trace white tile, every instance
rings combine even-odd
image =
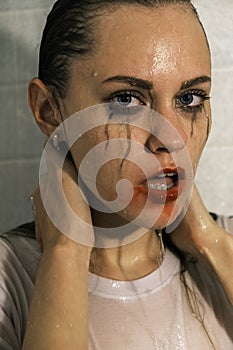
[[[221,0],[223,1],[215,0],[207,1],[199,0],[195,0],[194,2],[200,14],[200,17],[205,27],[210,44],[213,58],[213,63],[215,68],[233,68],[233,48],[232,44],[233,22],[233,0]]]
[[[13,25],[13,18],[12,14],[4,13],[4,14],[0,12],[0,48],[1,52],[0,59],[0,85],[6,83],[10,83],[15,80],[16,70],[16,53],[15,46],[14,41],[15,43],[14,37],[15,37]]]
[[[10,159],[18,157],[18,149],[17,128],[17,120],[15,112],[16,110],[16,96],[15,87],[10,86],[6,87],[0,86],[0,104],[1,108],[0,129],[0,160],[6,159]]]
[[[27,101],[27,89],[25,85],[12,85],[14,86],[0,87],[0,103],[1,107],[0,130],[0,160],[5,160],[37,157],[41,154],[44,137],[34,121],[31,111],[29,109]]]
[[[211,98],[212,109],[213,125],[208,144],[208,147],[233,146],[233,102],[232,98],[233,94],[233,71],[229,70],[230,71],[215,70],[213,73],[213,88],[211,93],[212,99]]]
[[[18,148],[18,152],[19,158],[31,158],[40,156],[43,148],[43,144],[45,137],[37,125],[35,121],[31,111],[28,105],[27,96],[27,85],[19,85],[17,88],[17,107],[16,112],[17,122],[16,126],[17,130]]]
[[[54,2],[55,4],[55,0],[10,0],[0,0],[0,12],[6,11],[8,12],[14,10],[14,11],[18,10],[27,9],[46,8],[47,8],[51,7]]]
[[[38,67],[39,47],[43,29],[45,22],[46,14],[45,10],[23,10],[16,12],[14,17],[15,33],[15,41],[17,62],[16,67],[16,78],[17,82],[26,82],[33,77],[38,75]]]
[[[196,182],[206,205],[209,210],[216,212],[220,214],[227,214],[232,215],[233,213],[233,147],[226,147],[213,150],[206,150],[203,154],[199,167],[196,179]]]
[[[37,184],[38,172],[38,161],[26,162],[22,160],[21,162],[16,162],[0,163],[0,194],[1,192],[0,201],[0,232],[4,232],[25,222],[32,220],[32,215],[29,200],[30,193],[34,189]]]
[[[45,24],[46,16],[46,11],[43,9],[37,9],[33,10],[27,9],[28,10],[15,11],[0,13],[0,47],[1,51],[0,60],[1,73],[0,78],[0,84],[7,83],[19,83],[26,82],[33,77],[37,76],[38,68],[39,47],[43,28]]]

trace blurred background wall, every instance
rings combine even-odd
[[[8,229],[32,219],[31,211],[28,198],[38,179],[38,166],[42,149],[42,135],[35,125],[27,103],[27,89],[28,81],[37,74],[38,53],[41,34],[48,10],[55,0],[0,0],[0,139],[0,232]],[[213,77],[212,104],[214,124],[211,135],[201,161],[196,181],[207,206],[209,210],[224,214],[233,214],[233,44],[233,0],[195,0],[194,3],[198,9],[209,38],[213,59]]]

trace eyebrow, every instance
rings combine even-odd
[[[117,82],[128,84],[135,87],[136,86],[143,89],[147,90],[151,90],[153,87],[153,83],[150,81],[134,77],[117,75],[109,78],[103,81],[102,84],[106,83]],[[187,89],[196,85],[208,82],[211,82],[211,78],[208,76],[202,76],[186,81],[181,85],[181,90]]]
[[[201,76],[196,78],[195,78],[184,82],[181,86],[181,90],[187,89],[196,85],[208,82],[211,82],[211,78],[208,76]]]
[[[151,90],[153,87],[153,83],[149,81],[134,77],[126,76],[113,76],[103,81],[102,84],[106,83],[115,82],[119,82],[131,85],[132,86],[136,86],[146,90]]]

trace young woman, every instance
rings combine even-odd
[[[29,102],[37,123],[50,140],[47,145],[47,171],[42,177],[39,189],[33,193],[33,206],[38,247],[32,225],[22,227],[5,235],[1,240],[0,339],[1,349],[41,350],[46,349],[122,349],[233,349],[233,278],[232,274],[233,256],[233,238],[227,231],[233,231],[232,220],[209,215],[190,176],[194,175],[210,130],[211,114],[209,99],[211,86],[211,65],[209,48],[206,36],[195,10],[189,0],[81,1],[58,0],[49,14],[40,49],[39,77],[32,80],[29,86]],[[119,242],[113,246],[97,244],[99,231],[104,230],[106,238],[113,228],[120,234]],[[59,165],[63,156],[64,134],[70,136],[77,133],[77,140],[70,143],[70,150],[61,173]],[[120,206],[113,209],[110,204],[118,198],[117,185],[123,182],[119,198],[130,199],[124,207]],[[66,197],[75,215],[70,214],[57,189],[60,179]],[[91,173],[100,158],[101,164],[95,177],[96,193],[93,186]],[[125,235],[124,227],[131,222],[130,230]],[[85,159],[92,151],[91,165]],[[168,224],[173,231],[166,234]],[[77,124],[69,124],[73,117]],[[107,210],[101,210],[101,202]],[[82,194],[88,197],[89,205]],[[75,216],[83,221],[74,220]]]

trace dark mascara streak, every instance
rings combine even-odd
[[[127,136],[128,143],[128,147],[124,156],[124,159],[121,161],[120,166],[120,170],[122,170],[123,164],[127,156],[129,155],[131,143],[130,142],[131,138],[131,134],[129,124],[126,124]]]
[[[107,140],[105,147],[105,151],[107,150],[109,143],[109,134],[108,127],[109,129],[109,125],[108,122],[105,126],[105,133]],[[113,111],[110,110],[109,113],[109,119],[112,119],[113,115],[114,115]]]
[[[191,138],[193,136],[194,132],[194,122],[196,121],[197,115],[197,111],[195,111],[195,113],[194,111],[192,115],[191,128]]]
[[[206,142],[208,138],[209,137],[210,127],[210,119],[208,114],[204,106],[204,110],[207,121],[207,131]]]

